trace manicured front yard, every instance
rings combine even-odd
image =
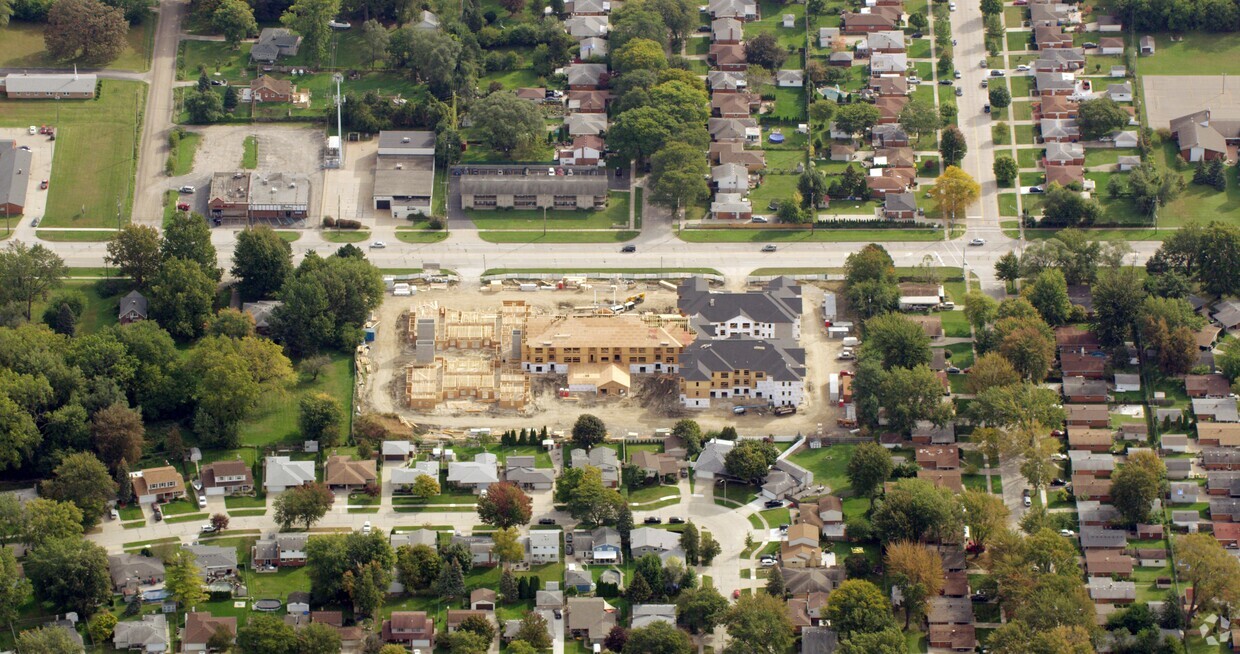
[[[541,233],[545,222],[546,230],[586,230],[611,229],[627,225],[629,214],[629,194],[625,192],[611,192],[606,209],[599,211],[559,211],[549,210],[545,212],[541,210],[498,209],[489,211],[465,210],[465,215],[471,219],[479,230],[537,230]]]
[[[816,449],[805,449],[789,457],[791,461],[798,464],[814,473],[814,480],[816,484],[822,484],[828,487],[832,493],[838,493],[842,490],[848,488],[848,483],[846,473],[848,463],[855,449],[854,445],[832,445]]]

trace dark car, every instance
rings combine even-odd
[[[983,108],[984,113],[988,114],[991,113],[991,107],[989,104],[985,104]]]
[[[948,86],[952,85],[954,83],[953,80],[949,79],[940,79],[939,82],[941,85]]]
[[[622,247],[621,253],[632,253],[636,251],[636,245],[626,245]]]
[[[783,500],[767,500],[764,505],[767,508],[780,508],[784,506]]]
[[[923,38],[923,35],[924,36],[922,32],[918,31],[919,32],[915,32],[910,36],[913,38]]]
[[[669,523],[672,524],[684,524],[684,519],[677,517],[673,517],[669,519]]]
[[[644,524],[661,524],[662,520],[657,517],[649,517],[644,520]]]
[[[163,520],[163,516],[162,512],[157,509],[153,513],[154,517],[156,521],[161,521]]]
[[[698,27],[697,31],[700,32],[707,33],[711,32],[711,27],[708,25],[702,25]]]
[[[564,536],[566,544],[567,543],[573,543],[574,538],[572,533],[566,533]]]
[[[993,69],[989,72],[991,77],[1005,77],[1005,71],[998,69]]]
[[[563,618],[562,610],[560,609],[554,609],[553,612],[554,617],[558,620]]]
[[[1062,479],[1056,478],[1051,481],[1050,486],[1053,487],[1065,487],[1068,483]]]
[[[554,519],[550,518],[544,518],[539,520],[539,525],[555,525],[556,523]]]

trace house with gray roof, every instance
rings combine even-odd
[[[571,567],[565,571],[565,584],[566,588],[571,588],[582,594],[592,592],[596,585],[591,574],[588,570],[582,570]]]
[[[665,529],[650,527],[640,527],[632,531],[630,535],[630,549],[634,558],[639,558],[647,554],[654,554],[664,558],[668,556],[676,556],[683,560],[685,554],[680,549],[680,534]]]
[[[396,549],[402,546],[406,546],[413,547],[419,545],[425,545],[433,548],[437,548],[438,542],[438,531],[427,529],[418,529],[413,531],[390,534],[389,541],[392,548]]]
[[[555,477],[554,470],[550,468],[537,468],[535,462],[536,457],[530,456],[508,456],[505,462],[506,467],[505,474],[506,481],[516,484],[520,487],[529,490],[549,490],[553,488]]]
[[[1237,408],[1237,399],[1233,397],[1226,398],[1195,398],[1191,399],[1193,412],[1198,421],[1231,423],[1240,422],[1240,413]]]
[[[470,552],[472,564],[476,566],[492,566],[498,564],[498,559],[494,554],[494,538],[489,535],[476,534],[470,535],[454,534],[451,539],[451,544],[460,545]]]
[[[235,547],[225,547],[210,545],[191,545],[184,548],[195,555],[195,563],[200,569],[206,582],[223,578],[236,577],[238,569],[237,551]]]
[[[608,74],[607,64],[595,63],[580,63],[571,65],[565,68],[565,74],[569,88],[578,90],[587,89],[598,89]]]
[[[526,539],[526,554],[529,561],[534,565],[560,562],[560,547],[561,531],[557,529],[532,529]]]
[[[601,472],[604,486],[611,488],[619,487],[621,467],[615,450],[608,447],[595,447],[587,451],[578,447],[570,451],[570,464],[572,468],[593,467],[598,468]]]
[[[883,215],[886,219],[897,220],[911,220],[916,217],[918,208],[916,204],[916,198],[914,193],[907,191],[887,193],[884,198]]]
[[[135,650],[151,654],[168,651],[170,644],[170,636],[165,616],[161,614],[149,614],[136,621],[123,621],[116,624],[113,636],[113,648],[120,650]]]
[[[1096,604],[1128,604],[1134,602],[1136,598],[1136,589],[1135,582],[1129,581],[1117,581],[1103,577],[1090,577],[1087,582],[1089,594]]]
[[[608,200],[608,170],[583,166],[571,167],[572,175],[547,174],[546,168],[534,168],[523,166],[506,166],[479,170],[479,174],[464,174],[458,177],[462,206],[469,209],[490,210],[507,208],[526,209],[546,208],[551,210],[600,209],[606,207]],[[596,116],[606,120],[605,114],[589,114],[577,113],[569,117]]]
[[[689,277],[677,289],[677,307],[681,314],[689,318],[690,325],[700,338],[723,339],[739,336],[762,339],[797,340],[800,336],[800,320],[803,304],[800,286],[790,278],[782,277],[772,280],[760,291],[746,292],[715,292],[710,290],[708,281],[700,277]]]
[[[267,64],[274,64],[281,57],[296,56],[303,38],[286,28],[264,28],[260,33],[257,42],[251,49],[250,57],[253,62]]]
[[[747,77],[744,71],[711,70],[707,76],[707,83],[712,92],[735,92],[744,91],[747,86]],[[713,120],[732,120],[730,119],[710,119]]]
[[[269,456],[264,459],[264,488],[269,493],[277,493],[293,487],[313,483],[316,479],[314,461],[295,461],[286,456]]]
[[[1080,542],[1083,549],[1121,549],[1127,546],[1127,534],[1123,531],[1091,526],[1083,526],[1080,530]]]
[[[118,314],[119,323],[123,325],[147,319],[148,317],[148,302],[146,298],[135,289],[122,298],[119,305]]]
[[[567,629],[572,636],[584,638],[587,643],[601,643],[611,629],[616,625],[617,611],[602,598],[591,598],[573,597],[568,599]]]
[[[663,622],[675,626],[676,622],[676,604],[638,604],[631,607],[631,628],[636,629],[644,627],[657,622]]]
[[[756,120],[752,118],[721,118],[713,117],[708,119],[708,131],[714,141],[738,141],[754,143],[759,141],[761,132]]]
[[[12,73],[0,78],[0,93],[11,99],[94,99],[98,82],[96,74],[82,73],[24,73]]]
[[[494,454],[484,453],[477,454],[472,462],[449,462],[446,481],[457,486],[470,489],[477,493],[484,491],[492,484],[499,482],[497,460]]]
[[[438,481],[440,469],[439,461],[417,461],[411,466],[392,468],[388,471],[388,478],[393,486],[404,489],[409,488],[421,476],[428,476]]]
[[[156,558],[129,553],[108,556],[109,570],[115,592],[130,594],[137,591],[140,586],[153,586],[162,584],[165,576],[165,567],[162,561]]]
[[[836,27],[820,27],[818,33],[819,47],[823,49],[831,49],[836,40],[840,38],[840,28]]]
[[[1180,154],[1188,162],[1206,161],[1216,158],[1225,158],[1227,154],[1227,142],[1240,137],[1240,120],[1213,120],[1209,109],[1204,109],[1171,120],[1169,125],[1172,135],[1177,141]]]
[[[800,69],[782,69],[776,72],[776,82],[778,87],[793,88],[801,88],[804,84],[804,71]]]
[[[30,173],[33,159],[31,151],[20,149],[15,140],[0,140],[0,214],[11,216],[22,215],[26,202],[27,190],[31,182]]]
[[[782,499],[794,494],[812,485],[814,481],[814,476],[812,472],[803,467],[798,465],[787,459],[779,459],[768,475],[761,489],[761,495],[768,499]]]
[[[709,481],[717,476],[726,476],[725,456],[735,447],[735,441],[713,439],[704,444],[693,466],[696,476],[700,479]]]

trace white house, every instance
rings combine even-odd
[[[455,462],[449,463],[447,481],[462,487],[470,488],[477,492],[484,492],[490,485],[499,481],[497,462],[495,455],[488,453],[481,453],[475,456],[475,460],[471,462]]]
[[[312,483],[316,481],[314,461],[294,461],[286,456],[270,456],[265,458],[264,487],[268,493],[277,493],[293,487]]]
[[[527,542],[527,553],[530,563],[536,565],[540,564],[555,563],[560,560],[560,530],[530,530]]]
[[[1133,148],[1138,147],[1139,141],[1137,132],[1133,131],[1123,131],[1111,134],[1113,141],[1113,147],[1120,148]]]
[[[777,72],[776,77],[778,86],[788,88],[801,88],[804,84],[804,71],[799,69],[784,69]]]
[[[1106,91],[1106,96],[1116,102],[1129,102],[1133,101],[1133,90],[1130,83],[1124,82],[1125,83],[1111,84]]]
[[[429,476],[438,481],[439,471],[439,462],[435,461],[418,461],[413,466],[394,468],[388,472],[390,481],[393,486],[411,486],[417,479],[417,478],[424,475]]]

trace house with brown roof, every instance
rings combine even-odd
[[[336,489],[357,490],[376,482],[377,478],[376,465],[374,460],[369,459],[361,461],[356,461],[345,455],[336,455],[328,458],[324,470],[324,482],[331,488]]]
[[[148,504],[168,501],[185,496],[185,487],[181,474],[172,466],[161,467],[145,469],[130,473],[130,479],[134,494],[140,504]]]
[[[906,96],[909,92],[908,80],[902,75],[882,75],[870,77],[869,88],[879,96]]]
[[[1198,445],[1204,447],[1240,448],[1240,423],[1199,422],[1197,427]]]
[[[1062,27],[1055,25],[1042,25],[1034,27],[1034,41],[1038,49],[1067,48],[1073,47],[1073,37],[1069,34],[1064,33]]]
[[[1078,104],[1070,98],[1059,95],[1048,95],[1043,97],[1038,101],[1039,107],[1038,115],[1043,119],[1070,120],[1076,120],[1078,113]]]
[[[953,570],[945,572],[944,584],[940,593],[945,596],[952,597],[963,597],[968,595],[970,591],[967,572],[963,570]]]
[[[238,459],[212,462],[201,467],[200,478],[206,495],[211,496],[246,494],[254,492],[254,482],[251,469],[244,461]]]
[[[1084,185],[1084,166],[1069,165],[1047,164],[1045,168],[1046,185],[1057,184],[1064,187],[1074,184]]]
[[[1232,393],[1226,378],[1219,374],[1214,374],[1188,374],[1184,376],[1185,389],[1188,396],[1192,398],[1226,398]]]
[[[845,536],[845,520],[842,508],[842,503],[839,497],[827,495],[820,498],[817,503],[808,503],[801,505],[801,518],[803,522],[819,527],[822,537],[830,540],[843,540]]]
[[[635,451],[630,458],[630,463],[644,473],[647,478],[655,477],[660,478],[677,476],[681,466],[679,461],[666,454],[647,451]]]
[[[1068,430],[1068,440],[1069,448],[1073,450],[1083,450],[1091,452],[1107,452],[1111,447],[1114,440],[1114,432],[1108,428],[1081,428],[1073,427]]]
[[[977,645],[975,626],[971,624],[937,624],[930,626],[928,635],[929,647],[934,648],[947,649],[959,652],[972,652]]]
[[[947,470],[932,470],[922,469],[918,471],[917,478],[929,481],[937,487],[946,488],[957,493],[963,492],[962,474],[959,469]]]
[[[181,631],[180,638],[182,645],[182,652],[208,652],[210,642],[219,632],[227,633],[230,642],[235,638],[237,630],[237,621],[235,617],[215,617],[209,612],[194,612],[186,614],[185,625]]]
[[[1209,109],[1205,109],[1171,120],[1169,125],[1172,135],[1177,141],[1180,154],[1187,162],[1207,161],[1216,158],[1226,158],[1229,141],[1234,141],[1240,137],[1240,121],[1232,120],[1213,120]]]
[[[1106,358],[1089,354],[1082,354],[1074,352],[1060,352],[1060,367],[1063,377],[1083,377],[1089,379],[1105,379]]]
[[[1235,549],[1240,546],[1240,522],[1227,522],[1213,521],[1212,526],[1213,534],[1217,541],[1225,548]]]
[[[813,525],[803,522],[789,526],[786,540],[781,542],[780,559],[782,566],[788,568],[809,568],[822,566],[822,550],[819,546],[819,530]]]
[[[433,649],[435,644],[435,622],[425,611],[397,611],[392,613],[389,619],[383,621],[381,631],[382,638],[385,642],[398,644],[410,648]]]
[[[898,123],[900,114],[904,107],[909,101],[908,96],[894,95],[882,96],[876,100],[875,105],[879,110],[880,113],[879,124],[887,124]]]
[[[891,13],[875,11],[879,7],[871,7],[870,11],[854,12],[846,11],[841,14],[841,29],[844,34],[867,34],[873,32],[896,30],[899,24],[898,16],[893,17]]]
[[[734,44],[714,44],[710,46],[708,53],[708,59],[711,63],[713,68],[724,71],[745,71],[748,65],[745,55],[744,44],[736,43]]]
[[[709,155],[713,165],[730,164],[737,164],[745,166],[749,172],[754,173],[761,171],[766,167],[765,152],[759,149],[749,150],[745,149],[743,143],[731,141],[729,142],[711,142],[709,150]]]
[[[942,338],[944,334],[942,323],[942,319],[938,316],[932,315],[911,315],[906,318],[922,327],[923,331],[929,338],[934,339]]]
[[[1056,346],[1062,351],[1082,353],[1101,350],[1101,344],[1096,335],[1091,331],[1069,326],[1055,328]]]
[[[1088,577],[1110,577],[1127,578],[1132,575],[1134,566],[1134,558],[1118,550],[1092,549],[1085,552],[1085,560]]]
[[[567,628],[572,637],[583,637],[587,643],[593,644],[601,642],[616,624],[616,609],[606,602],[603,598],[593,597],[572,597],[567,600]]]
[[[1110,479],[1097,477],[1089,474],[1073,474],[1071,480],[1073,493],[1078,501],[1092,501],[1111,502],[1110,494],[1112,483]]]
[[[921,468],[929,470],[948,470],[960,468],[959,445],[935,445],[926,447],[917,447],[916,452],[916,461]]]
[[[759,109],[761,102],[760,95],[748,93],[717,93],[712,95],[711,104],[712,116],[726,118],[747,118]]]
[[[930,599],[927,614],[928,623],[932,626],[937,625],[970,625],[974,622],[972,603],[968,598],[960,598],[939,596]]]
[[[290,103],[298,105],[308,105],[310,101],[310,91],[306,90],[300,91],[291,81],[274,78],[268,75],[261,75],[250,82],[249,90],[251,103]]]

